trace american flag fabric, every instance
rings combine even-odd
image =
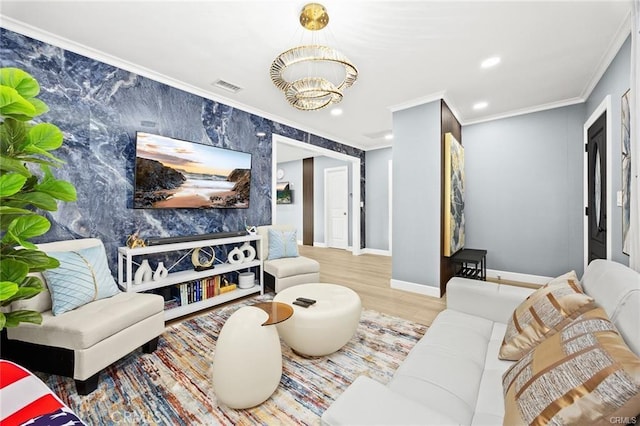
[[[82,421],[37,377],[22,367],[10,361],[0,360],[0,426],[27,425],[42,426],[46,425],[55,426],[85,425]]]

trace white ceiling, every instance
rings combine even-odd
[[[0,24],[4,27],[204,96],[362,149],[369,149],[391,145],[382,135],[392,129],[392,110],[443,97],[463,124],[584,101],[629,33],[631,1],[378,1],[324,0],[331,22],[317,37],[341,51],[358,67],[360,75],[354,86],[346,90],[340,118],[331,116],[328,109],[317,111],[298,111],[287,104],[282,93],[271,83],[268,70],[273,59],[281,52],[304,41],[297,15],[306,1],[59,1],[1,0]],[[244,89],[234,95],[211,84],[221,78]],[[480,61],[495,55],[501,56],[501,63],[492,69],[480,69]],[[481,100],[490,104],[478,112],[471,107]]]

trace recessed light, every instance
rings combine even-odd
[[[333,108],[330,112],[332,116],[339,116],[343,114],[343,110],[340,108]]]
[[[475,104],[474,103],[473,108],[474,110],[478,110],[485,109],[488,105],[488,103],[486,102],[479,102]]]
[[[387,133],[384,137],[385,140],[392,140],[393,138],[393,134],[391,133]]]
[[[266,133],[261,131],[258,132],[257,131],[255,135],[258,137],[262,137],[266,136]]]
[[[485,59],[481,64],[481,68],[489,68],[495,66],[501,62],[501,58],[497,56],[496,56]]]

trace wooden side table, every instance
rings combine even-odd
[[[451,261],[456,265],[456,269],[455,276],[481,280],[486,281],[486,258],[487,250],[477,249],[461,249],[451,257]]]

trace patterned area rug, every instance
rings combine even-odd
[[[356,334],[347,345],[337,352],[326,357],[306,358],[299,356],[283,343],[283,374],[278,389],[270,398],[258,407],[242,410],[235,410],[217,404],[211,381],[211,363],[219,330],[230,315],[242,306],[272,299],[273,295],[266,294],[245,300],[170,326],[161,337],[158,349],[152,354],[144,354],[139,350],[117,362],[100,375],[98,389],[88,396],[77,396],[73,380],[58,376],[38,374],[88,425],[139,424],[177,425],[221,424],[225,425],[276,424],[319,424],[321,415],[336,398],[360,375],[365,375],[386,384],[409,351],[425,332],[427,326],[364,309]]]

